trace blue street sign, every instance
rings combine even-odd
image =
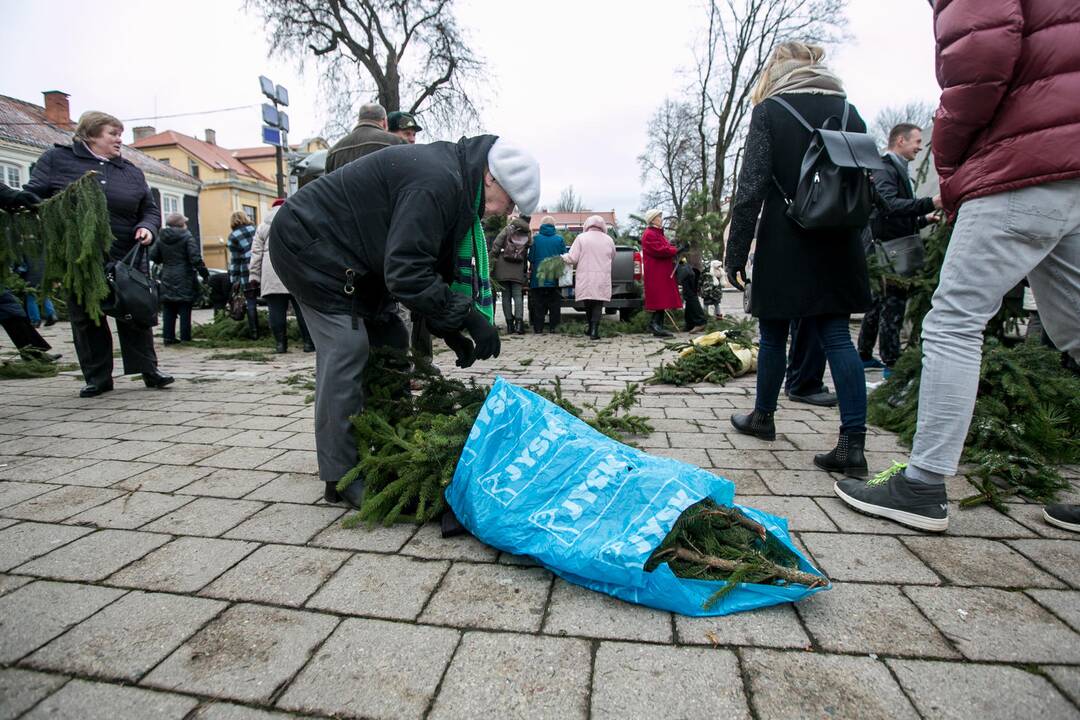
[[[278,115],[279,119],[278,126],[280,128],[286,133],[290,132],[289,116],[284,112],[279,111]]]
[[[268,78],[264,76],[259,76],[261,91],[265,96],[272,100],[276,99],[276,89],[274,83]]]
[[[276,85],[275,94],[277,103],[283,106],[289,106],[289,99],[288,90],[284,87],[280,85]]]
[[[279,114],[276,108],[268,104],[264,103],[261,105],[262,117],[262,123],[273,126],[279,126]]]
[[[262,129],[262,140],[264,144],[268,144],[276,146],[282,146],[282,133],[278,128],[263,126]]]

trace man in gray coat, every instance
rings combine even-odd
[[[333,146],[328,154],[325,166],[326,173],[330,173],[348,163],[371,153],[389,146],[407,144],[404,139],[387,131],[387,114],[382,106],[373,103],[361,106],[358,117],[359,121],[357,127]]]

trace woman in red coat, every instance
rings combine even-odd
[[[672,245],[664,235],[662,227],[662,212],[658,209],[651,209],[644,215],[647,226],[641,238],[643,262],[644,302],[646,311],[653,314],[649,328],[656,337],[669,337],[673,334],[664,328],[664,314],[666,310],[682,308],[682,302],[674,274],[675,262],[679,249]]]

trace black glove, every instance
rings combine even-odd
[[[199,270],[199,274],[202,279],[204,283],[209,282],[210,274],[207,268],[202,268]]]
[[[23,190],[5,196],[3,203],[4,209],[12,211],[22,208],[33,210],[42,202],[41,198],[32,192]]]
[[[739,291],[744,291],[744,285],[747,281],[745,273],[745,266],[741,266],[737,267],[727,267],[727,277],[730,283]]]
[[[497,328],[481,313],[473,307],[466,317],[463,327],[469,334],[475,344],[475,358],[481,360],[500,356],[500,341]]]
[[[473,364],[475,359],[473,342],[457,331],[456,331],[443,338],[448,347],[455,352],[457,357],[456,364],[458,367],[467,368]]]

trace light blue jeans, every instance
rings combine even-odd
[[[1046,331],[1057,347],[1080,362],[1080,178],[1044,184],[971,200],[962,204],[923,330],[923,358],[917,427],[910,464],[941,475],[955,475],[976,401],[982,355],[983,333],[987,323],[999,310],[1004,294],[1027,276]]]

